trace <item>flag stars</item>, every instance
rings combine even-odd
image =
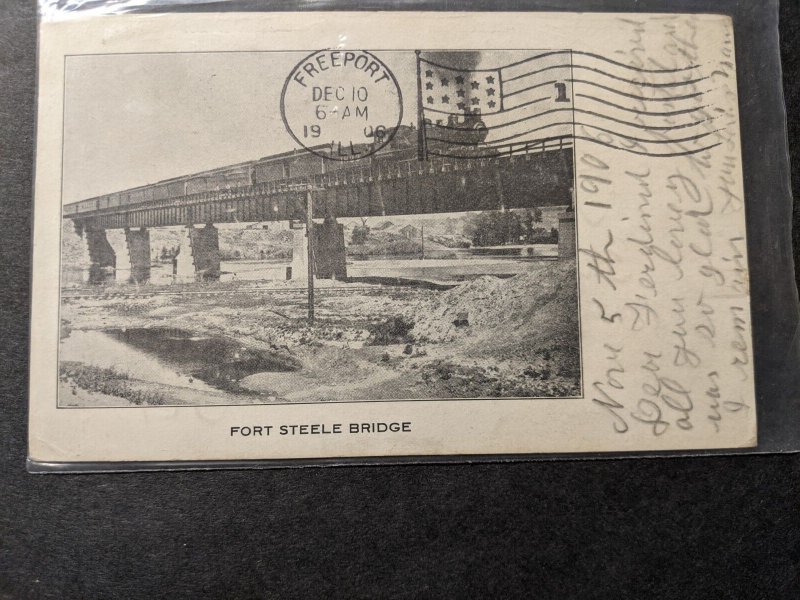
[[[442,103],[447,104],[449,104],[450,99],[448,95],[445,95],[441,97],[441,99]]]
[[[447,78],[441,78],[441,80],[440,81],[442,86],[445,87],[449,86],[449,82]]]
[[[472,81],[471,84],[472,89],[477,89],[480,87],[480,83],[476,81]]]
[[[466,109],[466,104],[463,102],[459,102],[457,105],[458,109],[463,111],[464,110]]]
[[[433,104],[434,102],[434,98],[432,96],[428,96],[427,99],[426,99],[429,104]]]
[[[489,88],[486,90],[487,96],[494,96],[495,94],[495,89],[493,88]]]
[[[431,70],[426,70],[425,75],[430,78],[431,77],[433,77],[433,71]]]
[[[458,76],[456,77],[455,78],[455,83],[460,85],[464,83],[464,79],[463,76]]]
[[[496,79],[492,76],[487,76],[486,79],[486,83],[492,85],[490,84],[494,84],[495,80]]]
[[[460,99],[461,98],[465,97],[465,92],[463,89],[459,89],[458,91],[457,89],[457,95]]]
[[[495,108],[496,104],[497,103],[493,100],[489,100],[488,104],[487,102],[489,108],[491,109]]]
[[[426,89],[428,90],[432,90],[434,86],[433,83],[429,82],[427,82],[426,85]]]
[[[470,99],[471,104],[474,105],[478,105],[480,101],[477,97],[474,97]]]

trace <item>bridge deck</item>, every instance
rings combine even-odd
[[[354,167],[309,177],[293,178],[221,191],[205,192],[166,199],[64,215],[80,226],[98,228],[149,227],[212,223],[300,220],[305,216],[305,193],[301,188],[308,184],[314,185],[313,217],[356,217],[438,213],[565,205],[571,203],[573,180],[573,164],[572,147],[565,147],[555,150],[525,153],[494,158],[437,160],[398,163],[397,168]]]

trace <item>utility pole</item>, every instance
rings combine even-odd
[[[422,255],[422,259],[423,261],[425,257],[424,254],[424,223],[422,223],[421,226],[421,245]]]
[[[308,320],[312,325],[314,322],[314,275],[313,222],[312,213],[313,209],[312,192],[311,185],[306,189],[306,230],[308,254]]]
[[[314,187],[313,183],[309,182],[304,184],[290,184],[287,188],[291,191],[305,191],[305,202],[306,206],[305,215],[306,234],[307,238],[308,270],[308,319],[309,323],[313,324],[315,319],[314,312],[314,275],[315,269],[314,264],[313,211],[313,204],[312,191],[323,191],[322,187]]]

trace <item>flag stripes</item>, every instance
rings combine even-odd
[[[579,139],[636,154],[666,156],[699,153],[719,145],[719,130],[714,124],[715,116],[704,101],[709,79],[696,64],[671,68],[647,68],[628,65],[590,52],[554,50],[519,57],[519,51],[430,51],[417,54],[420,73],[420,126],[426,154],[471,158],[529,151],[534,148],[564,147]],[[510,54],[516,54],[516,60],[508,60]]]

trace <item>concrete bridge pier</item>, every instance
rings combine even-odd
[[[571,208],[558,215],[559,222],[558,233],[558,253],[559,259],[567,259],[576,257],[575,224],[575,212]]]
[[[335,279],[342,280],[347,278],[346,263],[346,255],[343,225],[336,222],[335,218],[327,217],[323,223],[315,223],[313,229],[313,237],[314,271],[316,279]],[[306,226],[301,228],[294,230],[293,248],[291,267],[292,271],[291,280],[296,281],[308,281],[308,244]]]
[[[318,278],[343,280],[347,278],[346,263],[346,251],[343,225],[338,223],[335,218],[327,217],[323,223],[315,225],[313,230],[314,236],[315,273]]]
[[[124,241],[116,252],[115,280],[122,282],[134,282],[138,283],[147,281],[150,277],[151,257],[149,230],[143,227],[137,230],[124,229]]]
[[[294,229],[293,234],[292,259],[291,266],[291,281],[297,281],[307,280],[308,274],[308,253],[307,228],[303,225],[302,228]]]
[[[181,233],[180,248],[174,263],[173,273],[179,281],[216,280],[220,278],[220,258],[218,230],[210,223],[202,228],[195,228],[193,224],[183,228]]]
[[[116,256],[113,248],[109,242],[104,229],[98,229],[86,228],[82,232],[86,242],[88,250],[89,262],[89,283],[95,283],[102,282],[110,277],[116,267]]]

